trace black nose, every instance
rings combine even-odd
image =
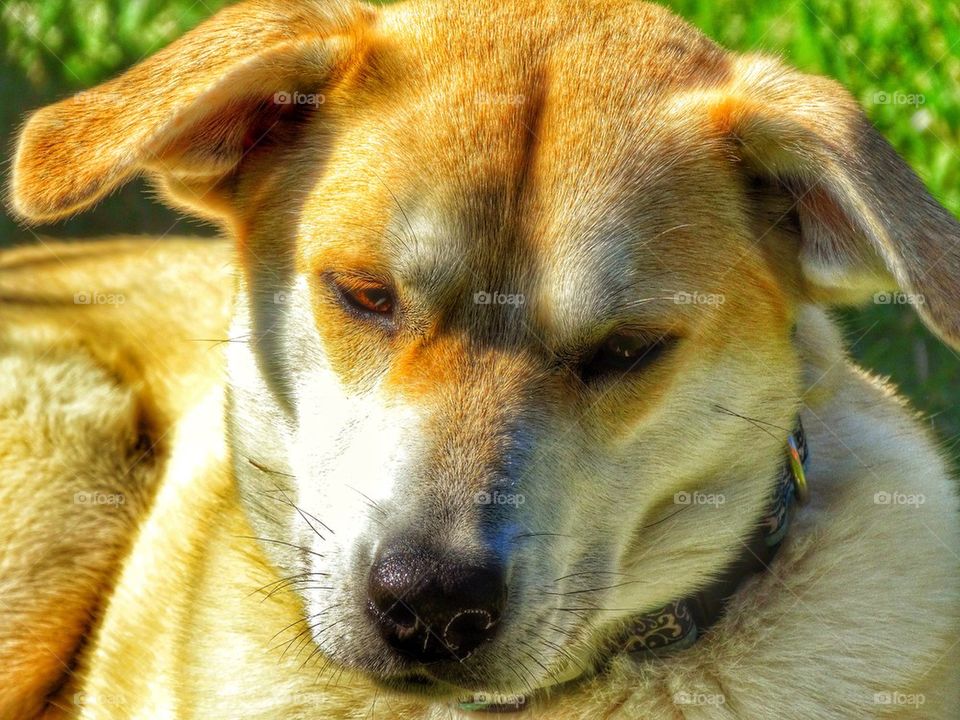
[[[503,567],[497,562],[471,563],[458,562],[420,548],[405,546],[384,549],[372,566],[368,582],[369,608],[384,639],[396,650],[423,663],[462,660],[494,636],[506,601],[507,591]]]

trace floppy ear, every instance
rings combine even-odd
[[[14,212],[27,221],[51,221],[81,210],[143,170],[158,174],[168,185],[181,189],[206,188],[235,169],[245,153],[288,119],[317,107],[323,100],[322,90],[334,81],[338,70],[373,11],[366,6],[335,0],[254,0],[228,7],[168,47],[113,80],[33,113],[23,129],[14,158],[10,200]],[[203,212],[212,210],[199,198],[193,204]]]
[[[878,132],[849,93],[833,80],[803,75],[770,58],[745,56],[738,58],[731,85],[708,99],[711,121],[735,142],[737,156],[753,172],[791,193],[800,224],[800,268],[813,296],[829,302],[863,300],[865,295],[898,286],[909,295],[925,322],[945,341],[960,346],[960,225],[927,191],[922,182]]]

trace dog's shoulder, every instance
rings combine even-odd
[[[179,415],[181,405],[197,394],[192,381],[217,373],[222,365],[218,346],[227,340],[227,328],[233,288],[231,247],[224,241],[180,238],[125,237],[83,242],[42,241],[38,244],[0,252],[0,328],[8,346],[27,329],[45,328],[59,339],[40,343],[34,350],[21,346],[16,352],[46,354],[51,344],[68,349],[81,347],[124,383],[137,389],[143,401],[153,405],[153,411],[168,421]]]

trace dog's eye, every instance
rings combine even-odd
[[[616,333],[609,336],[581,366],[580,370],[581,376],[587,382],[606,376],[637,372],[648,367],[663,355],[666,350],[672,345],[673,339],[667,336],[654,338],[624,333]]]
[[[345,278],[334,281],[336,288],[345,304],[357,311],[368,314],[382,316],[390,316],[393,312],[395,303],[393,295],[390,289],[384,285],[375,282],[357,278]]]

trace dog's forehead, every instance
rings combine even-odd
[[[695,204],[718,189],[706,168],[712,152],[696,119],[670,114],[675,95],[722,82],[728,65],[725,52],[677,17],[658,7],[635,3],[576,3],[579,13],[549,2],[536,12],[523,11],[519,3],[499,3],[492,9],[457,3],[388,6],[367,60],[371,67],[356,76],[364,91],[343,97],[347,118],[364,117],[351,126],[331,161],[332,172],[315,194],[318,203],[354,230],[345,241],[363,249],[407,285],[419,285],[434,296],[451,292],[537,293],[551,300],[536,305],[556,309],[556,320],[572,329],[595,321],[603,311],[627,305],[645,280],[676,277],[676,273],[697,274],[698,266],[687,250],[671,254],[669,245],[718,225],[717,218],[694,210]],[[344,188],[354,187],[352,202],[340,202]],[[662,283],[642,290],[656,293],[673,286]],[[312,237],[325,238],[338,234],[317,228]]]
[[[671,222],[670,207],[678,181],[694,180],[710,149],[702,131],[708,120],[672,113],[677,95],[700,88],[714,88],[728,77],[729,55],[685,21],[658,6],[632,2],[536,2],[531,10],[520,0],[483,5],[463,2],[413,3],[387,8],[382,32],[392,40],[383,44],[375,74],[395,76],[383,82],[393,100],[378,103],[373,132],[382,138],[376,150],[382,163],[403,166],[390,174],[393,193],[418,196],[444,188],[443,205],[474,225],[474,234],[485,236],[507,229],[533,246],[542,240],[546,251],[557,249],[565,235],[580,241],[588,234],[626,238],[638,215],[658,204],[646,221],[650,231],[663,232],[658,222]],[[560,247],[560,255],[568,257],[577,250]],[[432,212],[434,224],[443,213]]]

